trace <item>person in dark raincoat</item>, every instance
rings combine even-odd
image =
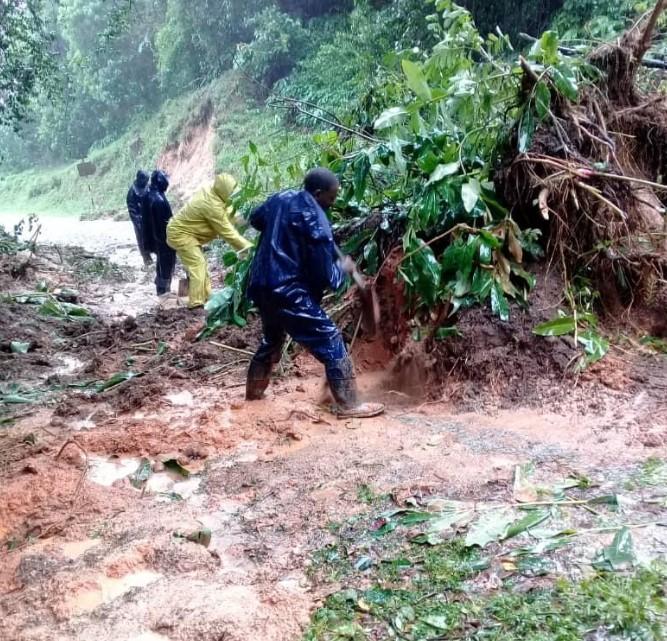
[[[126,201],[129,216],[134,228],[138,248],[140,252],[145,266],[152,264],[151,249],[150,243],[144,231],[145,203],[149,188],[149,174],[145,171],[139,170],[136,175],[135,179],[127,194]]]
[[[172,216],[172,211],[166,195],[169,184],[168,176],[164,172],[157,170],[152,173],[150,181],[150,188],[146,203],[148,224],[149,229],[157,256],[156,265],[156,276],[155,280],[157,295],[161,296],[170,292],[171,284],[176,261],[176,252],[167,244],[166,233],[167,225]]]
[[[248,294],[259,309],[263,327],[262,341],[249,366],[246,387],[246,400],[258,400],[262,397],[268,385],[273,367],[280,359],[287,334],[313,354],[325,367],[327,380],[336,404],[335,411],[340,416],[368,417],[380,414],[385,407],[377,403],[358,403],[354,369],[341,333],[320,305],[325,289],[337,290],[344,282],[346,274],[351,272],[354,264],[350,258],[338,260],[331,227],[324,211],[335,202],[340,186],[337,177],[327,169],[319,168],[310,171],[305,178],[303,191],[284,191],[273,196],[251,214],[250,222],[261,234],[250,272]]]

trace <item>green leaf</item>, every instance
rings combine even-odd
[[[493,313],[497,315],[502,321],[508,321],[510,316],[509,306],[501,285],[498,281],[494,280],[491,290],[491,305]]]
[[[363,200],[366,189],[366,184],[368,176],[369,175],[371,166],[370,161],[367,155],[364,154],[358,158],[354,165],[354,197],[357,202],[361,202]]]
[[[539,41],[540,51],[542,62],[546,65],[555,65],[560,59],[558,48],[559,44],[558,34],[554,31],[550,30],[543,33]]]
[[[549,114],[551,103],[551,93],[549,87],[544,81],[540,81],[536,86],[535,91],[535,106],[539,119],[544,120]]]
[[[408,525],[408,526],[426,522],[435,519],[437,515],[433,513],[429,512],[416,511],[411,510],[406,512],[398,518],[401,525]]]
[[[432,96],[430,87],[429,87],[423,72],[417,64],[409,60],[402,60],[402,68],[407,80],[409,88],[419,97],[426,101],[430,100]]]
[[[236,264],[239,260],[237,252],[233,250],[231,250],[224,253],[222,259],[224,267],[230,267]]]
[[[175,459],[170,459],[163,461],[165,468],[185,478],[189,477],[191,473],[184,467]]]
[[[435,336],[436,340],[445,340],[448,338],[457,337],[461,337],[462,334],[458,328],[454,326],[450,327],[441,327],[436,330]]]
[[[369,240],[364,247],[363,254],[367,269],[369,273],[373,274],[377,272],[379,259],[378,245],[375,239]]]
[[[574,72],[572,68],[565,64],[560,64],[557,68],[553,68],[551,72],[556,88],[566,97],[572,101],[577,101],[579,93],[577,80]]]
[[[432,173],[427,184],[428,185],[439,182],[446,177],[456,174],[458,171],[460,166],[458,162],[452,162],[445,164],[439,164]]]
[[[473,505],[469,503],[458,501],[435,499],[428,504],[429,509],[441,508],[436,513],[436,518],[429,524],[429,532],[440,533],[440,534],[453,528],[465,525],[471,522],[475,515]]]
[[[612,542],[609,546],[600,551],[598,558],[593,564],[597,569],[616,571],[628,569],[634,566],[636,561],[632,536],[630,530],[625,527],[616,533]]]
[[[128,370],[127,372],[118,372],[108,379],[96,385],[95,391],[99,393],[106,391],[115,387],[121,383],[131,379],[140,375]]]
[[[520,153],[525,153],[530,149],[535,131],[536,125],[532,110],[528,107],[526,107],[519,124],[518,137],[518,149]]]
[[[478,297],[479,301],[484,301],[489,295],[494,282],[495,282],[491,270],[480,267],[475,272],[472,282],[470,293]]]
[[[555,565],[553,561],[547,558],[537,555],[522,555],[517,561],[516,565],[519,572],[524,576],[533,577],[544,576],[554,571],[555,569]]]
[[[11,353],[20,354],[25,354],[29,351],[31,344],[30,342],[12,341],[10,343],[10,349]]]
[[[148,480],[152,474],[152,468],[151,461],[146,458],[142,458],[137,469],[129,478],[131,484],[136,488],[141,488]]]
[[[434,628],[441,631],[445,631],[449,630],[451,626],[448,622],[448,617],[444,615],[427,615],[429,616],[422,617],[421,621]]]
[[[379,131],[395,125],[403,121],[408,114],[407,110],[401,107],[393,107],[386,110],[375,120],[374,129]]]
[[[20,394],[0,394],[0,401],[4,404],[29,404],[34,402],[34,399],[29,398]]]
[[[471,179],[471,180],[463,184],[461,190],[461,195],[465,211],[469,213],[473,211],[479,199],[481,192],[481,185],[477,179]]]
[[[590,363],[597,362],[606,355],[609,349],[609,341],[594,330],[590,329],[579,333],[577,337],[578,342],[583,346],[587,356],[587,361]]]
[[[618,495],[614,494],[609,495],[601,495],[593,498],[588,501],[588,503],[593,504],[598,504],[614,506],[618,506],[619,504]]]
[[[541,510],[535,510],[530,512],[520,519],[512,523],[507,529],[502,538],[503,541],[514,537],[531,529],[550,518],[551,514],[550,510],[546,509]]]
[[[440,288],[441,268],[430,247],[421,242],[421,248],[403,263],[401,273],[406,280],[428,306],[435,304]],[[414,251],[417,247],[413,245],[410,247],[410,251]]]
[[[562,316],[537,325],[533,330],[533,333],[539,336],[560,336],[574,333],[576,326],[576,322],[573,316]]]
[[[482,514],[478,520],[469,530],[466,536],[465,543],[466,547],[478,546],[483,549],[487,544],[496,541],[501,540],[504,536],[508,527],[514,520],[512,512],[507,509],[501,509],[497,510],[491,510]]]

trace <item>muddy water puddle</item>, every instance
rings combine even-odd
[[[176,472],[165,470],[151,473],[145,484],[145,491],[151,494],[155,494],[159,500],[170,500],[170,498],[177,498],[185,500],[192,498],[199,488],[201,483],[201,477],[193,475],[186,478]],[[130,477],[141,469],[143,458],[118,458],[93,455],[89,456],[88,479],[92,482],[107,487],[111,487],[117,482]]]
[[[67,602],[68,608],[75,615],[89,612],[104,604],[115,600],[135,588],[145,587],[162,578],[161,574],[148,570],[139,570],[119,578],[111,577],[102,574],[98,575],[87,581],[83,588],[70,597]]]

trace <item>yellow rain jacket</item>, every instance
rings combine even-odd
[[[231,222],[233,215],[233,208],[227,203],[237,184],[235,179],[230,174],[220,174],[215,180],[213,187],[200,192],[175,216],[170,221],[167,230],[167,242],[174,250],[205,244],[219,237],[238,251],[246,249],[253,245],[239,233]]]
[[[176,251],[188,275],[189,283],[189,307],[194,308],[204,305],[210,296],[212,289],[206,259],[201,249],[202,245],[220,237],[239,252],[253,245],[237,231],[230,220],[234,211],[228,203],[231,195],[236,186],[236,180],[228,174],[221,174],[216,179],[212,189],[202,191],[175,216],[170,221],[167,227],[167,241],[170,247]]]

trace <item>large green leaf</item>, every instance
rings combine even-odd
[[[596,362],[605,356],[609,349],[609,341],[593,329],[589,329],[579,333],[577,337],[578,342],[583,346],[586,353],[588,362],[591,363]]]
[[[471,179],[471,180],[463,184],[461,190],[461,196],[465,210],[469,213],[473,211],[479,199],[481,192],[481,183],[476,179]]]
[[[497,315],[502,321],[508,321],[510,316],[509,306],[501,285],[496,279],[492,285],[490,294],[491,296],[491,305],[493,313]]]
[[[533,328],[533,333],[540,336],[560,336],[574,333],[576,326],[576,322],[573,316],[562,316],[540,324]]]
[[[624,570],[633,567],[636,561],[633,542],[630,530],[624,527],[617,532],[611,544],[599,552],[597,560],[592,564],[598,569],[615,571]]]
[[[557,64],[560,58],[558,49],[559,43],[558,34],[554,31],[549,30],[543,33],[540,39],[536,41],[532,48],[530,53],[531,57],[538,59],[546,66]]]
[[[432,305],[436,302],[439,290],[441,275],[441,268],[431,248],[422,243],[421,249],[415,253],[403,263],[401,273],[408,278],[405,279],[411,284],[415,291],[428,306]]]
[[[505,535],[507,529],[514,520],[514,516],[512,511],[506,508],[500,508],[496,510],[490,510],[483,513],[477,521],[469,530],[465,539],[465,544],[467,547],[478,546],[482,548],[492,542],[501,540]]]
[[[518,149],[520,153],[525,153],[530,149],[535,131],[536,127],[535,119],[529,106],[526,107],[519,123],[518,136]]]
[[[430,100],[432,96],[431,90],[426,80],[426,78],[421,68],[415,63],[406,59],[402,61],[402,68],[407,80],[408,86],[416,95],[424,100]]]
[[[551,104],[551,93],[549,87],[544,81],[539,81],[535,88],[535,105],[536,111],[540,119],[543,120],[549,115]]]
[[[550,510],[546,509],[540,510],[533,510],[520,519],[512,523],[503,534],[503,540],[512,538],[533,528],[550,518],[551,514]]]
[[[566,97],[573,101],[577,101],[579,93],[577,78],[572,67],[566,64],[562,64],[552,70],[552,76],[557,89]]]
[[[400,123],[400,122],[404,121],[408,114],[407,110],[401,107],[393,107],[384,111],[376,120],[373,128],[379,131],[390,127]]]
[[[458,162],[454,162],[443,164],[439,164],[432,173],[427,184],[428,185],[439,182],[446,177],[456,174],[458,171],[460,166]]]

